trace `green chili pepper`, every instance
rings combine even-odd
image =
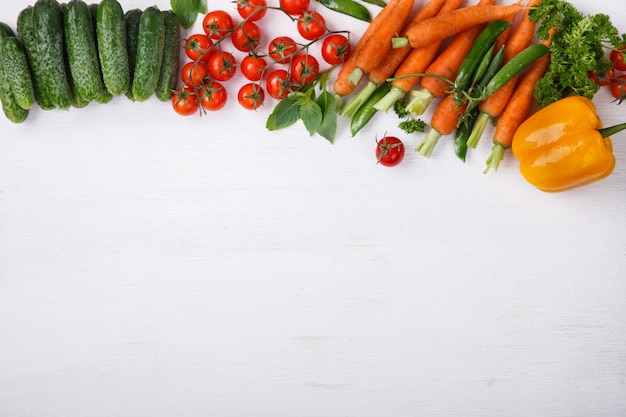
[[[327,8],[334,11],[368,22],[371,22],[371,15],[369,11],[366,7],[359,3],[353,0],[318,0],[318,2]]]
[[[373,93],[359,108],[351,119],[350,128],[352,136],[355,136],[357,132],[363,128],[375,114],[377,110],[374,106],[378,101],[388,93],[391,88],[391,82],[384,82]]]

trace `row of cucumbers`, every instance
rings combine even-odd
[[[63,5],[54,0],[38,0],[21,11],[17,20],[17,35],[8,24],[0,22],[0,98],[5,116],[14,123],[20,123],[27,119],[31,107],[36,104],[44,110],[77,108],[85,106],[91,102],[106,103],[115,96],[124,95],[135,101],[144,101],[155,95],[161,101],[169,101],[177,83],[180,47],[180,24],[172,10],[160,11],[156,6],[125,11],[117,0],[102,0],[96,4],[88,4],[81,0],[71,0]]]

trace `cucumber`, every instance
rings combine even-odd
[[[145,9],[140,18],[135,70],[132,83],[132,96],[139,101],[145,101],[151,97],[154,93],[158,82],[161,68],[165,41],[165,30],[164,17],[160,10],[155,6],[150,6]]]
[[[123,8],[117,0],[102,0],[98,6],[96,20],[96,28],[98,48],[101,67],[104,83],[109,92],[114,96],[122,95],[127,92],[130,87],[130,78],[128,52],[126,46],[126,34]]]
[[[102,78],[101,77],[102,82],[101,84],[102,88],[98,96],[95,100],[96,103],[103,104],[110,102],[113,98],[113,96],[106,87]],[[91,16],[94,33],[96,33],[97,17],[98,3],[93,3],[88,5]],[[96,50],[98,53],[98,44],[96,38]],[[98,54],[98,62],[100,62],[99,53]],[[100,71],[100,76],[102,77],[102,71]]]
[[[181,47],[180,32],[180,22],[172,10],[163,11],[165,26],[165,43],[162,62],[160,75],[155,94],[160,101],[166,102],[170,100],[177,83],[178,77],[180,51]]]
[[[141,9],[136,8],[127,11],[124,17],[126,29],[127,41],[127,47],[129,63],[129,69],[130,79],[133,80],[136,63],[136,58],[139,30],[139,25],[142,13]],[[132,89],[129,89],[126,94],[129,99],[134,100],[132,93]]]
[[[11,36],[5,38],[2,42],[2,59],[3,71],[5,79],[9,84],[18,105],[23,108],[28,110],[32,107],[35,101],[33,83],[25,51],[21,40],[15,37]]]
[[[95,33],[89,8],[83,0],[72,0],[67,3],[64,15],[64,29],[68,64],[75,90],[75,94],[82,97],[87,101],[91,101],[97,98],[104,87],[96,45]]]
[[[8,120],[14,123],[21,123],[28,117],[29,111],[21,107],[16,101],[10,85],[4,74],[4,65],[2,65],[4,60],[3,47],[4,40],[15,36],[15,34],[11,28],[4,23],[0,23],[0,101],[4,113]]]
[[[64,110],[70,109],[72,102],[72,94],[67,72],[63,23],[63,13],[59,4],[56,0],[37,0],[33,7],[33,23],[36,52],[39,56],[37,65],[41,67],[42,78],[41,83],[44,93],[57,108]]]
[[[17,23],[17,33],[24,45],[26,53],[30,66],[35,95],[35,99],[39,106],[44,110],[51,110],[56,108],[44,91],[42,83],[44,76],[42,67],[40,63],[41,58],[36,50],[36,42],[34,37],[33,14],[33,6],[28,6],[18,14]]]

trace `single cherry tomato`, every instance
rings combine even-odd
[[[290,65],[292,79],[296,82],[303,85],[311,82],[319,75],[319,63],[314,56],[307,54],[301,54],[294,57]]]
[[[185,40],[184,48],[186,54],[191,60],[195,61],[197,60],[205,62],[208,60],[212,51],[213,41],[205,34],[194,34],[190,36]]]
[[[261,30],[254,22],[246,21],[234,29],[231,35],[231,40],[234,47],[239,50],[244,52],[248,52],[255,49],[260,44],[261,36]]]
[[[208,36],[213,39],[220,39],[228,35],[234,27],[234,23],[230,14],[223,10],[214,10],[207,13],[203,19],[203,29]]]
[[[204,84],[204,82],[207,77],[208,73],[207,67],[201,60],[196,62],[189,62],[184,65],[181,71],[181,78],[183,83],[191,87],[198,87]]]
[[[327,29],[325,20],[319,12],[307,10],[298,17],[297,24],[297,29],[302,37],[308,40],[314,40],[319,38],[326,33]]]
[[[264,74],[267,69],[267,63],[265,59],[259,56],[247,55],[242,59],[240,66],[242,74],[250,81],[258,81],[262,79]]]
[[[611,84],[611,80],[615,77],[614,69],[612,68],[604,74],[599,74],[594,70],[588,72],[589,78],[593,80],[597,86],[607,86]]]
[[[208,111],[215,111],[223,108],[227,101],[227,92],[223,85],[217,82],[213,81],[207,81],[203,87],[200,91],[201,104],[204,109]]]
[[[257,21],[264,17],[266,13],[267,9],[267,4],[266,0],[239,0],[237,4],[237,10],[240,16],[248,21]]]
[[[207,64],[208,72],[211,78],[218,81],[226,81],[232,78],[236,74],[237,63],[235,57],[231,53],[224,51],[218,51],[211,56]]]
[[[392,136],[385,136],[377,142],[375,153],[378,163],[384,166],[391,167],[398,165],[403,160],[405,153],[405,146],[399,138]]]
[[[624,53],[626,53],[626,46],[619,47],[621,48],[611,50],[609,57],[613,63],[616,70],[621,71],[626,71],[626,63],[624,59]]]
[[[270,43],[268,47],[268,53],[271,58],[278,63],[284,63],[288,62],[296,54],[298,50],[298,46],[294,40],[290,37],[286,36],[280,36],[273,39]]]
[[[286,97],[294,88],[293,84],[291,83],[288,71],[281,69],[277,69],[272,71],[267,75],[266,82],[266,89],[269,95],[275,99],[282,99]]]
[[[335,65],[341,64],[350,56],[351,46],[347,37],[340,34],[332,34],[323,39],[321,50],[322,57],[328,64]]]
[[[614,78],[610,86],[610,92],[613,97],[622,101],[626,99],[626,74],[622,74]]]
[[[263,89],[256,83],[252,82],[246,84],[242,86],[238,92],[238,101],[240,105],[246,109],[251,110],[255,110],[263,104],[265,96]]]
[[[294,16],[298,16],[308,9],[310,4],[310,0],[280,0],[280,7],[286,12],[290,15]]]
[[[198,111],[199,107],[196,94],[193,88],[185,86],[174,93],[171,100],[173,109],[178,114],[184,116],[188,116],[193,114]]]

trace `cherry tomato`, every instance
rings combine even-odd
[[[289,79],[289,74],[287,70],[281,69],[277,69],[272,71],[267,75],[266,82],[266,89],[269,95],[275,99],[283,99],[293,90],[293,86]]]
[[[223,51],[218,51],[211,56],[207,64],[208,72],[211,78],[218,81],[226,81],[232,78],[236,74],[237,63],[235,57],[231,53]]]
[[[237,10],[240,16],[248,21],[257,21],[264,17],[266,13],[267,9],[266,10],[267,4],[266,0],[239,0],[237,4]]]
[[[302,13],[309,8],[310,0],[280,0],[280,7],[286,12],[290,15],[294,16],[298,16]]]
[[[289,61],[298,50],[298,46],[295,41],[291,38],[287,36],[280,36],[273,39],[270,43],[268,47],[268,53],[271,58],[278,63],[285,63]]]
[[[292,79],[296,82],[303,85],[312,81],[319,75],[319,63],[314,56],[307,54],[300,54],[293,58],[290,66]]]
[[[626,99],[626,74],[622,74],[616,77],[615,77],[613,81],[610,86],[610,91],[612,96],[617,99],[621,101]]]
[[[267,63],[265,59],[261,57],[250,55],[248,55],[243,58],[240,65],[241,71],[246,78],[251,81],[257,81],[261,80],[267,68]]]
[[[624,53],[626,53],[626,46],[619,47],[621,48],[611,50],[609,58],[613,63],[616,70],[621,71],[626,71],[626,63],[624,60]]]
[[[185,40],[184,47],[186,55],[193,61],[199,60],[205,62],[209,59],[211,52],[211,48],[213,45],[213,41],[205,34],[194,34],[190,36]]]
[[[399,138],[392,136],[385,136],[377,142],[375,154],[378,162],[379,163],[384,166],[391,167],[398,165],[403,160],[405,153],[405,146]]]
[[[322,57],[328,64],[335,65],[342,64],[349,57],[351,50],[351,46],[347,37],[340,34],[332,34],[323,39],[321,50]]]
[[[254,23],[249,21],[245,21],[234,30],[231,35],[231,40],[234,47],[239,50],[244,52],[248,52],[255,49],[260,44],[261,34],[260,28]]]
[[[176,91],[173,95],[171,100],[174,111],[178,114],[184,116],[188,116],[193,114],[199,109],[196,92],[192,88],[185,86],[180,90]]]
[[[200,92],[201,104],[204,109],[208,111],[215,111],[223,108],[227,101],[227,92],[223,85],[217,82],[213,81],[207,81],[204,86]]]
[[[208,74],[207,66],[202,62],[187,62],[183,67],[181,71],[181,78],[183,83],[191,87],[197,87],[203,85],[206,78]]]
[[[615,77],[614,69],[612,68],[604,74],[598,74],[597,71],[589,71],[588,74],[589,78],[590,78],[597,84],[595,85],[603,86],[607,86],[611,84],[611,80]]]
[[[214,10],[207,13],[203,19],[203,29],[208,36],[213,39],[219,39],[227,36],[234,27],[234,23],[232,18],[229,13],[223,10]]]
[[[260,107],[263,103],[265,98],[263,89],[256,83],[252,82],[246,84],[242,86],[238,92],[238,101],[240,105],[246,109],[251,110],[255,110]]]
[[[314,40],[319,38],[327,32],[325,19],[318,12],[307,10],[298,17],[297,24],[297,29],[302,37],[308,40]]]

